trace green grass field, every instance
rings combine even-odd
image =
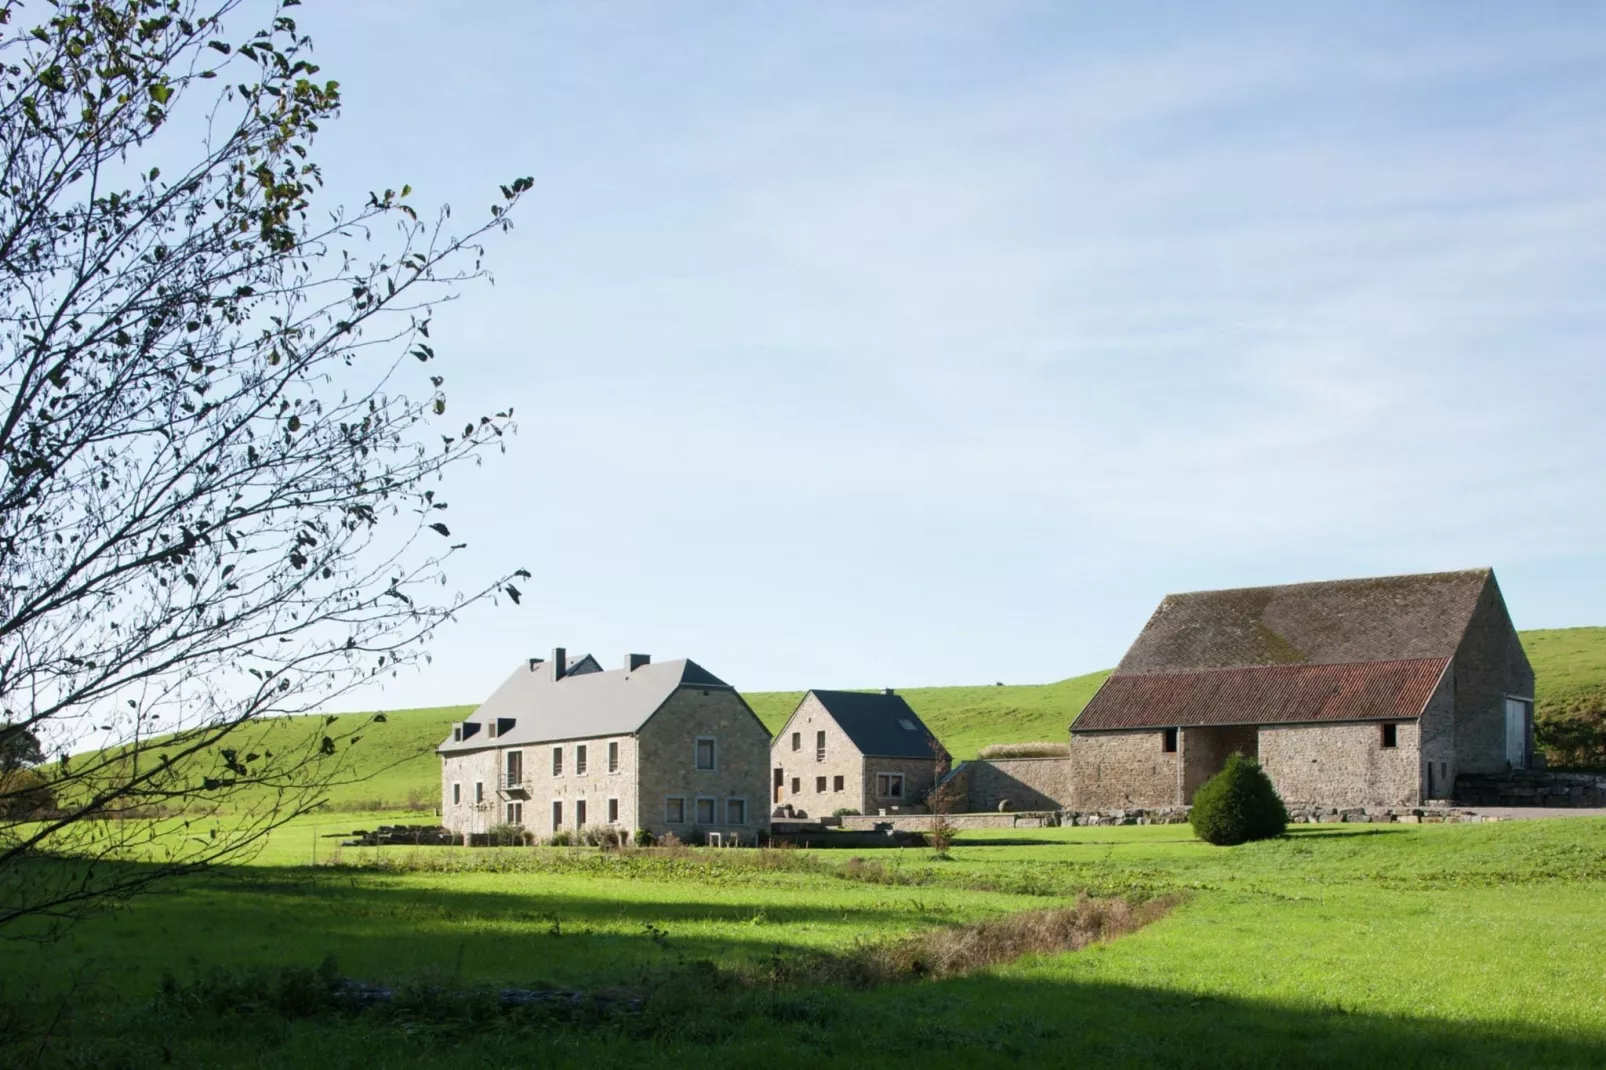
[[[604,854],[594,850],[347,849],[337,866],[306,867],[315,822],[282,828],[255,863],[189,883],[78,927],[52,948],[0,944],[0,972],[17,1036],[33,1036],[70,991],[75,1009],[45,1044],[45,1065],[335,1067],[466,1065],[867,1065],[898,1058],[935,1066],[1598,1066],[1606,1064],[1606,908],[1606,820],[1578,818],[1487,826],[1304,826],[1281,840],[1223,850],[1193,841],[1186,826],[971,833],[945,862],[920,849],[876,853],[900,884],[847,879],[842,852],[795,853],[778,869],[735,861],[754,852],[694,852],[685,857]],[[1182,897],[1162,921],[1101,947],[1019,961],[969,976],[856,991],[825,984],[722,984],[735,969],[762,976],[766,963],[1065,901],[1079,894]],[[166,975],[188,993],[228,993],[228,971],[317,963],[328,955],[346,976],[391,984],[565,986],[645,994],[640,1013],[531,1021],[432,1002],[400,1014],[287,1016],[244,997],[211,1003],[157,998]],[[318,831],[375,821],[365,814],[318,816]]]

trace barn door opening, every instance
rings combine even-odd
[[[1505,703],[1505,723],[1506,757],[1511,768],[1517,769],[1527,768],[1527,748],[1528,726],[1531,704],[1525,699],[1506,698]]]

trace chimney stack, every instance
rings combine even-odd
[[[562,679],[566,673],[566,648],[558,647],[552,650],[552,678],[554,682]]]
[[[890,687],[886,687],[882,689],[884,695],[890,696],[895,694],[895,689]]]
[[[625,655],[624,671],[631,672],[650,663],[650,655],[632,653]]]
[[[535,672],[542,663],[542,659],[537,657],[532,657],[528,659],[528,667],[531,672]]]

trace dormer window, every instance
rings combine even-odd
[[[463,737],[463,729],[461,724],[460,724],[453,727],[453,738],[454,742],[461,742]]]
[[[904,730],[912,732],[917,730],[913,722],[907,719],[899,719],[898,723]]]

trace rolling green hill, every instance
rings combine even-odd
[[[907,689],[901,692],[957,759],[973,758],[984,744],[1066,739],[1066,728],[1109,674],[1103,671],[1042,685],[976,686]],[[1577,767],[1606,765],[1606,627],[1529,631],[1522,635],[1538,677],[1538,716],[1541,740],[1552,763]],[[388,711],[386,723],[367,727],[354,759],[365,779],[331,789],[329,804],[340,809],[385,808],[407,805],[432,808],[438,800],[439,776],[434,747],[473,705]],[[754,692],[745,696],[770,731],[777,732],[802,696],[802,692]],[[305,726],[287,722],[259,726],[253,733],[259,744],[272,748],[279,733],[286,744],[305,735]],[[368,716],[351,714],[342,721]]]

